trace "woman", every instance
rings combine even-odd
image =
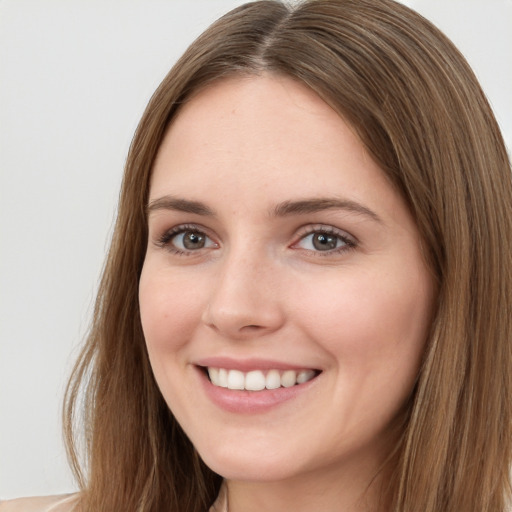
[[[207,30],[187,51],[156,91],[139,125],[128,158],[116,226],[88,340],[72,377],[65,412],[71,458],[83,492],[53,503],[54,510],[123,510],[236,511],[245,510],[505,511],[509,494],[510,440],[510,383],[512,186],[509,161],[496,122],[471,70],[451,43],[429,23],[410,10],[389,0],[324,0],[287,7],[277,2],[258,2],[235,9]],[[82,470],[74,444],[76,425],[85,433],[86,469]],[[83,417],[77,417],[82,384],[86,391]]]

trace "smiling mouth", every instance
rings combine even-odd
[[[261,370],[253,370],[246,372],[234,369],[230,369],[210,367],[203,367],[211,383],[215,386],[235,390],[259,391],[266,390],[272,390],[280,388],[288,388],[308,382],[318,376],[321,372],[318,370],[309,369],[295,370],[282,370],[272,369],[263,371]]]

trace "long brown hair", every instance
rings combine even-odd
[[[129,151],[114,234],[100,287],[88,339],[68,385],[65,409],[66,431],[70,457],[83,491],[81,505],[86,511],[155,511],[204,512],[215,498],[222,479],[205,466],[168,409],[153,378],[140,323],[137,288],[147,243],[146,208],[152,165],[164,133],[182,103],[208,84],[234,74],[280,73],[306,84],[346,119],[410,207],[423,239],[425,256],[438,287],[436,309],[424,359],[399,445],[395,449],[391,510],[398,512],[500,512],[505,511],[511,459],[512,369],[511,317],[512,293],[512,178],[507,152],[487,100],[466,61],[448,39],[420,15],[391,0],[311,0],[290,7],[275,1],[256,2],[237,8],[216,22],[189,47],[155,92],[141,120]],[[82,433],[85,467],[80,469],[78,450],[72,439]]]

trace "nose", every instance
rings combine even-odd
[[[283,324],[285,319],[280,298],[283,291],[279,285],[278,270],[272,262],[262,257],[232,254],[221,264],[215,285],[203,314],[202,319],[203,323],[220,334],[231,339],[250,339],[269,334],[279,329]]]

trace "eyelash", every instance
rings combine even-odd
[[[173,254],[187,256],[191,255],[194,251],[189,251],[180,249],[175,246],[171,243],[172,241],[177,235],[185,233],[190,232],[201,234],[211,239],[206,233],[204,228],[200,226],[194,225],[190,225],[187,224],[183,225],[179,225],[163,233],[162,236],[158,239],[157,244],[159,247],[164,248],[168,250]]]
[[[345,232],[337,229],[331,226],[319,225],[310,225],[301,229],[298,234],[298,241],[294,243],[292,247],[296,246],[303,241],[309,236],[318,234],[321,235],[334,236],[344,244],[344,245],[325,251],[302,249],[312,253],[316,257],[327,257],[342,254],[356,248],[358,244],[355,238],[349,235]],[[297,250],[301,250],[299,247]]]
[[[319,257],[326,257],[347,252],[356,248],[358,244],[355,238],[331,226],[318,225],[303,227],[298,234],[298,240],[291,247],[297,250],[304,250],[313,254]],[[188,232],[196,233],[204,236],[211,240],[211,238],[206,234],[205,229],[197,225],[179,225],[163,233],[156,243],[159,247],[167,249],[172,253],[179,256],[189,256],[200,249],[187,251],[178,248],[172,244],[172,240],[178,235]],[[340,247],[324,251],[296,248],[297,245],[308,237],[316,234],[322,234],[330,236],[334,236],[344,244]]]

